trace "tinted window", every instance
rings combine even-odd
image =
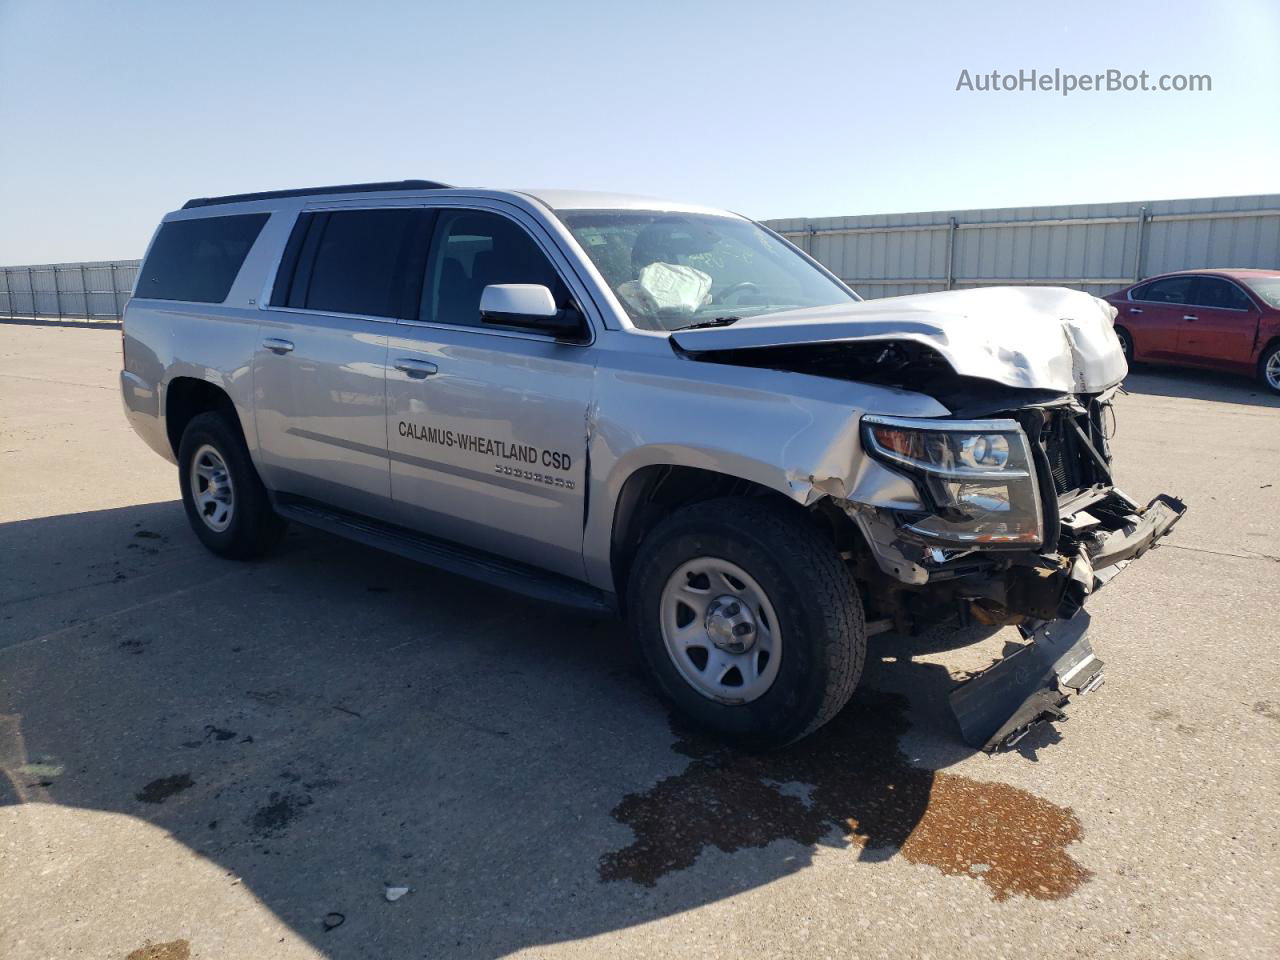
[[[141,269],[136,290],[137,297],[219,304],[225,300],[246,256],[269,216],[264,213],[172,221],[162,225]]]
[[[405,317],[418,304],[425,261],[429,214],[421,209],[379,209],[312,214],[301,217],[282,261],[282,275],[295,261],[297,265],[282,301],[291,306],[328,312],[387,317]],[[278,278],[277,289],[282,288],[283,280]],[[273,294],[273,304],[281,295]]]
[[[569,298],[567,290],[552,265],[533,239],[516,223],[496,214],[472,211],[442,211],[436,229],[420,315],[422,320],[463,325],[480,325],[479,301],[484,287],[491,284],[512,283],[540,284],[549,287],[558,305],[566,306]]]
[[[1192,285],[1196,278],[1187,276],[1177,276],[1154,281],[1147,286],[1141,299],[1148,301],[1164,303],[1183,304],[1189,302]]]
[[[1194,303],[1200,306],[1244,310],[1251,309],[1251,303],[1248,298],[1235,284],[1220,278],[1204,277],[1199,279],[1194,296]]]

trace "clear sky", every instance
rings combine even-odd
[[[1280,192],[1280,4],[1273,0],[1082,2],[1019,0],[846,2],[487,0],[448,2],[320,2],[0,0],[0,264],[139,257],[160,215],[194,196],[340,182],[420,177],[464,185],[598,188],[700,201],[763,218]],[[961,69],[976,74],[1034,69],[1088,73],[1107,70],[1212,75],[1212,92],[957,92]]]

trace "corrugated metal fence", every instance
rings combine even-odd
[[[1196,199],[1035,207],[767,221],[768,225],[795,242],[865,296],[880,297],[966,287],[1011,284],[1064,285],[1102,295],[1147,276],[1180,269],[1219,267],[1262,267],[1280,270],[1280,194]]]
[[[1004,284],[1066,285],[1101,295],[1146,276],[1178,269],[1232,266],[1280,269],[1280,194],[1199,199],[777,220],[767,222],[869,298],[965,287]],[[0,267],[0,316],[118,319],[133,287],[139,260]]]
[[[111,320],[119,319],[132,290],[140,261],[130,260],[4,267],[0,270],[0,317],[81,318]]]

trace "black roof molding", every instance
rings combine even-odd
[[[187,209],[240,202],[331,194],[386,192],[431,189],[448,189],[450,185],[433,181],[410,179],[409,180],[363,183],[302,188],[189,199],[181,209]]]

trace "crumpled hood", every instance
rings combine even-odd
[[[800,309],[740,320],[730,326],[673,332],[672,339],[681,350],[693,353],[818,343],[865,341],[914,341],[935,349],[961,375],[985,379],[1012,387],[1053,390],[1065,393],[1097,393],[1122,381],[1128,368],[1113,327],[1115,307],[1090,294],[1059,287],[990,287],[895,297],[827,307]]]

